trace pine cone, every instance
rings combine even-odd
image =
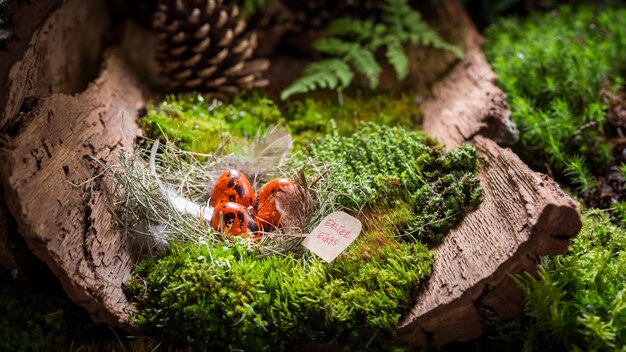
[[[269,61],[260,59],[251,59],[257,44],[257,37],[255,32],[245,32],[246,22],[239,18],[239,10],[236,5],[226,6],[223,0],[160,0],[154,17],[153,26],[159,37],[159,45],[157,49],[157,60],[161,66],[163,72],[169,79],[169,89],[176,91],[190,91],[194,90],[219,93],[229,96],[235,95],[242,90],[266,86],[269,82],[261,77],[261,73],[269,67]]]

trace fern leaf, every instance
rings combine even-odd
[[[464,55],[462,50],[458,46],[448,43],[441,38],[438,34],[428,27],[427,27],[422,30],[422,32],[417,36],[415,44],[418,44],[435,48],[446,50],[451,52],[459,58],[463,58]]]
[[[374,52],[366,48],[355,42],[349,42],[336,38],[320,39],[314,43],[314,48],[318,51],[324,54],[340,57],[346,62],[353,66],[356,71],[364,75],[368,80],[372,88],[376,87],[378,83],[378,77],[382,70],[375,57]]]
[[[338,37],[345,37],[354,38],[361,41],[368,40],[377,32],[376,25],[373,21],[352,19],[353,18],[341,18],[332,22],[325,30],[328,34]]]
[[[335,38],[328,38],[326,39],[320,39],[313,43],[314,49],[323,54],[334,56],[346,56],[354,50],[358,49],[359,45],[358,43],[350,42]]]
[[[373,90],[378,84],[378,79],[382,70],[375,57],[373,52],[357,45],[345,58],[357,71],[365,76],[369,80],[370,86]]]
[[[382,6],[383,14],[383,20],[387,26],[390,37],[399,39],[401,43],[405,42],[409,42],[414,45],[423,45],[450,51],[458,57],[462,59],[463,55],[462,49],[445,41],[422,19],[421,14],[409,5],[407,0],[385,0]]]
[[[386,56],[387,59],[394,69],[396,73],[398,80],[402,80],[408,76],[409,70],[409,61],[407,56],[402,45],[398,40],[393,40],[387,45]]]
[[[382,17],[384,22],[389,29],[389,34],[396,36],[400,36],[407,32],[407,25],[418,24],[423,23],[421,16],[418,12],[412,9],[407,0],[385,0],[381,6],[383,14]],[[405,19],[407,17],[411,17],[409,18]]]
[[[302,77],[297,80],[281,92],[281,99],[284,100],[295,94],[304,93],[320,88],[335,89],[341,87],[347,87],[351,82],[353,78],[353,74],[349,66],[342,59],[327,59],[321,61],[309,64],[303,73]]]
[[[335,37],[318,40],[313,45],[314,49],[330,58],[315,64],[310,64],[299,80],[295,82],[282,92],[281,96],[283,100],[296,93],[304,93],[317,88],[324,88],[335,89],[340,85],[345,88],[353,81],[353,74],[351,68],[365,76],[368,80],[371,88],[375,88],[378,84],[379,76],[382,70],[374,55],[378,49],[386,46],[386,58],[394,69],[399,80],[406,78],[409,72],[409,61],[404,49],[405,44],[410,43],[414,45],[425,45],[450,51],[459,57],[463,56],[462,51],[457,47],[444,41],[422,18],[419,12],[411,8],[407,0],[384,0],[382,7],[383,13],[383,23],[378,23],[373,21],[344,18],[334,21],[327,29],[327,33]]]

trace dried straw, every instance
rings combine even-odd
[[[114,188],[114,216],[121,229],[145,249],[156,250],[165,248],[170,241],[215,244],[236,240],[248,241],[249,247],[259,251],[260,255],[295,253],[303,256],[305,252],[299,245],[305,235],[328,213],[337,210],[333,201],[335,197],[327,187],[328,168],[291,155],[292,144],[289,135],[279,129],[271,129],[245,147],[242,155],[209,155],[193,153],[182,150],[170,142],[153,141],[151,150],[138,147],[133,154],[121,156],[118,163],[113,166],[103,165],[112,177]],[[236,238],[219,234],[209,226],[212,210],[208,205],[209,194],[217,177],[228,168],[236,168],[248,175],[258,190],[259,185],[275,177],[293,177],[300,191],[296,197],[278,196],[277,206],[283,215],[281,230],[263,234],[260,241]]]

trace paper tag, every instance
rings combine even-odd
[[[308,235],[302,243],[302,245],[320,257],[325,261],[329,263],[337,257],[342,252],[357,238],[361,231],[362,226],[360,221],[344,212],[338,211],[331,214],[324,218],[320,224]]]

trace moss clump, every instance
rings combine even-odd
[[[337,340],[362,348],[378,346],[390,338],[393,327],[408,307],[412,291],[421,280],[430,274],[432,256],[423,245],[416,243],[400,243],[393,246],[384,246],[378,249],[379,254],[366,260],[338,260],[329,265],[316,258],[297,258],[292,255],[256,258],[257,254],[241,245],[210,247],[206,245],[174,245],[160,257],[143,261],[135,270],[136,277],[132,279],[129,288],[139,310],[136,322],[145,328],[158,329],[159,333],[197,348],[221,350],[228,349],[271,350],[284,349],[294,342],[305,340]]]
[[[211,239],[210,244],[172,243],[169,249],[155,258],[146,259],[139,264],[128,286],[128,294],[138,307],[137,324],[179,343],[188,344],[197,349],[222,350],[226,349],[283,350],[303,341],[336,341],[350,349],[378,349],[390,346],[393,329],[409,306],[418,286],[430,273],[433,255],[420,240],[436,241],[481,194],[476,177],[476,156],[473,148],[466,146],[448,153],[429,136],[399,127],[386,127],[377,123],[358,123],[369,118],[384,121],[402,121],[397,109],[388,114],[369,115],[364,111],[352,114],[342,108],[327,112],[323,104],[309,101],[303,105],[303,111],[320,113],[313,121],[323,121],[322,128],[312,131],[306,122],[294,135],[301,136],[310,132],[316,138],[308,148],[293,154],[293,167],[316,164],[322,169],[330,167],[332,171],[313,186],[318,218],[338,209],[350,211],[364,222],[364,230],[359,239],[329,265],[301,248],[276,256],[262,240],[256,247],[247,242],[223,242]],[[286,127],[295,131],[294,124],[300,120],[286,118]],[[333,119],[346,124],[338,128]],[[358,126],[351,135],[349,126]]]
[[[488,41],[485,51],[497,74],[499,83],[508,95],[513,117],[521,131],[521,139],[515,150],[527,161],[539,169],[550,163],[554,176],[563,176],[583,193],[593,187],[592,169],[594,175],[603,175],[614,161],[610,144],[605,134],[606,106],[602,103],[600,90],[609,86],[614,90],[620,90],[626,70],[626,9],[608,9],[600,11],[595,7],[572,8],[564,6],[550,13],[536,14],[527,19],[510,18],[500,21],[485,32]]]
[[[175,142],[184,150],[206,154],[211,154],[219,150],[225,153],[235,151],[242,140],[255,137],[259,132],[272,125],[280,124],[283,120],[280,110],[271,99],[254,96],[246,98],[240,97],[226,104],[215,101],[207,101],[200,95],[191,95],[185,98],[171,96],[157,106],[149,106],[147,115],[140,120],[140,125],[145,131],[146,136],[157,139],[164,136]]]
[[[330,188],[334,191],[336,203],[348,209],[360,209],[365,205],[374,205],[396,207],[396,201],[403,201],[412,207],[412,220],[403,219],[405,230],[410,231],[415,238],[429,242],[438,242],[442,236],[462,215],[464,209],[477,204],[481,194],[478,180],[475,175],[477,164],[475,149],[469,145],[465,145],[454,151],[447,152],[431,137],[423,133],[399,128],[370,123],[361,125],[359,129],[348,136],[341,136],[337,130],[311,145],[309,154],[314,159],[331,166]]]
[[[418,125],[421,118],[421,113],[413,99],[408,94],[400,97],[394,97],[385,94],[369,95],[364,96],[360,94],[356,98],[346,97],[341,105],[325,101],[307,99],[301,102],[297,102],[286,107],[285,117],[290,131],[294,137],[296,146],[300,147],[308,145],[319,136],[329,133],[332,129],[331,121],[335,121],[335,125],[339,130],[340,134],[346,134],[353,130],[362,122],[373,122],[393,126],[401,126],[409,128]]]
[[[583,230],[573,241],[568,253],[562,256],[551,257],[540,271],[539,278],[525,277],[518,280],[526,295],[526,313],[524,317],[505,327],[505,339],[522,341],[525,350],[612,351],[622,349],[626,344],[626,231],[622,228],[612,225],[604,212],[594,210],[583,216]]]
[[[236,151],[238,145],[273,125],[284,125],[293,138],[297,149],[306,146],[319,136],[328,133],[331,129],[331,121],[335,121],[342,134],[354,129],[361,121],[371,121],[389,125],[395,125],[408,127],[418,124],[420,117],[420,112],[412,98],[407,95],[398,97],[382,94],[364,96],[360,94],[353,98],[346,97],[341,105],[325,101],[306,100],[285,106],[281,109],[272,100],[258,96],[241,96],[228,103],[220,103],[205,100],[202,96],[193,94],[186,97],[171,96],[157,106],[149,106],[147,115],[139,121],[147,136],[154,139],[164,137],[175,142],[181,149],[206,154],[214,153],[219,148],[225,153]]]

